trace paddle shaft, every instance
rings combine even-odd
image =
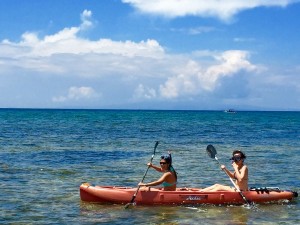
[[[155,154],[156,149],[159,143],[157,140],[154,147],[154,149],[150,162],[150,164],[147,168],[146,172],[145,172],[141,182],[143,182],[146,176],[151,164],[152,164],[153,159]],[[140,186],[138,186],[136,191],[133,196],[129,204],[132,204],[134,201],[140,188]],[[128,203],[125,207],[126,208],[128,207]]]
[[[226,175],[227,175],[237,191],[238,191],[245,202],[249,205],[250,205],[250,204],[244,195],[236,184],[231,177],[227,174],[225,170],[222,169]],[[215,155],[215,159],[219,164],[220,166],[221,164],[216,156]]]

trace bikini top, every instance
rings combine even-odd
[[[170,187],[178,183],[177,182],[176,180],[174,183],[163,182],[162,185],[164,187]],[[170,173],[171,171],[172,173],[176,171],[172,168],[174,167],[171,167],[170,169]]]
[[[162,184],[163,187],[169,187],[174,185],[178,183],[176,182],[172,183],[164,182]]]

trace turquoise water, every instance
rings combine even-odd
[[[233,149],[242,149],[247,155],[246,163],[249,168],[249,185],[259,187],[274,186],[299,192],[300,182],[299,156],[300,152],[300,112],[239,112],[232,114],[216,111],[141,111],[95,110],[42,110],[0,109],[0,172],[1,186],[0,223],[7,224],[275,224],[300,224],[300,206],[299,199],[293,201],[274,204],[259,205],[251,209],[241,206],[211,206],[207,205],[191,206],[153,207],[137,206],[126,210],[121,205],[99,205],[80,202],[79,187],[82,182],[88,182],[99,185],[136,186],[146,172],[146,164],[151,158],[155,141],[160,141],[153,163],[157,163],[160,155],[172,150],[174,166],[178,173],[178,187],[204,187],[217,183],[231,184],[228,179],[219,168],[218,164],[207,156],[205,149],[208,144],[212,144],[217,148],[219,161],[230,167],[229,158]],[[160,174],[150,169],[145,180],[150,181],[158,178]]]

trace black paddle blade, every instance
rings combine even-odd
[[[159,141],[156,141],[154,148],[153,156],[154,154],[155,156],[155,152],[157,147],[159,143]]]
[[[217,153],[217,152],[214,146],[210,144],[211,145],[208,145],[206,149],[207,153],[209,156],[210,157],[214,159],[216,157]]]

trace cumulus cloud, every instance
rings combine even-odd
[[[20,42],[12,42],[6,39],[0,43],[0,58],[13,59],[5,63],[5,67],[10,67],[27,68],[31,70],[41,71],[46,70],[55,73],[65,73],[74,67],[74,65],[83,64],[87,64],[85,56],[91,56],[89,57],[95,64],[95,61],[105,61],[109,58],[118,57],[119,60],[111,60],[122,62],[121,58],[139,57],[160,58],[164,51],[163,49],[156,40],[149,39],[138,42],[128,41],[114,41],[110,39],[101,39],[94,41],[86,39],[80,37],[79,33],[94,25],[91,20],[92,12],[85,9],[81,15],[82,23],[77,27],[69,27],[57,32],[57,33],[40,38],[36,32],[26,32],[23,34]],[[84,74],[86,71],[84,67],[78,69],[78,74]],[[61,55],[68,56],[69,60],[62,60]],[[121,64],[120,67],[129,65],[126,61],[125,65]]]
[[[66,96],[62,96],[54,97],[52,99],[53,102],[63,102],[70,101],[87,100],[93,98],[99,97],[99,96],[93,88],[89,87],[78,87],[72,86],[74,87],[70,87]]]
[[[92,12],[88,10],[84,10],[81,15],[80,17],[82,22],[80,28],[82,30],[84,30],[88,29],[93,26],[93,22],[91,21],[92,13]]]
[[[216,17],[222,20],[228,20],[241,11],[258,7],[271,7],[276,6],[283,7],[287,5],[299,1],[295,0],[253,0],[249,1],[241,0],[225,0],[221,1],[217,0],[209,0],[211,1],[203,0],[142,0],[121,0],[125,3],[131,4],[134,7],[143,13],[165,16],[170,18],[186,16],[188,15],[206,17]]]
[[[56,87],[57,80],[63,80],[63,84],[54,93],[60,93],[68,88],[66,94],[58,96],[52,93],[49,98],[52,103],[63,103],[84,101],[101,97],[109,103],[114,102],[148,100],[166,100],[200,95],[204,93],[212,93],[224,77],[236,76],[241,71],[256,71],[258,66],[251,64],[249,52],[236,50],[216,53],[217,52],[204,51],[192,54],[169,54],[156,40],[150,39],[137,42],[131,41],[116,41],[109,39],[89,40],[80,36],[80,32],[93,26],[92,12],[84,10],[81,15],[81,25],[74,27],[67,27],[53,34],[40,37],[34,32],[24,32],[21,42],[12,42],[4,39],[0,44],[0,75],[14,74],[18,71],[17,75],[28,76],[37,83],[36,79],[45,76],[51,81],[52,86]],[[71,87],[72,83],[80,83],[83,79],[86,83],[97,84],[97,90],[87,86]],[[194,33],[201,32],[209,32],[210,28],[199,27]]]
[[[186,65],[185,72],[169,78],[165,83],[166,84],[160,85],[160,93],[162,97],[167,98],[176,98],[182,95],[194,95],[198,94],[202,91],[213,91],[218,84],[222,77],[228,77],[233,76],[237,73],[242,70],[249,71],[253,71],[258,70],[258,67],[250,63],[248,59],[249,53],[245,51],[234,50],[230,51],[226,51],[220,54],[215,56],[217,63],[206,68],[202,68],[196,61],[191,61]]]
[[[25,32],[22,36],[20,42],[13,42],[7,39],[0,42],[0,64],[3,64],[0,71],[14,71],[16,68],[39,73],[44,72],[55,74],[72,74],[75,76],[100,76],[104,74],[110,74],[114,71],[118,74],[125,70],[134,70],[139,69],[139,62],[131,59],[141,57],[149,60],[160,59],[164,54],[164,49],[156,40],[150,39],[138,42],[130,41],[116,41],[109,39],[101,39],[93,41],[81,37],[80,33],[93,26],[92,12],[88,10],[84,10],[81,14],[81,24],[76,27],[67,27],[53,34],[40,37],[37,32]],[[99,72],[99,67],[102,70]]]
[[[125,82],[130,84],[132,94],[131,98],[136,100],[141,99],[170,99],[179,98],[185,96],[193,96],[205,92],[211,92],[218,86],[222,77],[230,77],[242,70],[249,71],[257,69],[249,60],[249,53],[245,51],[229,51],[217,53],[208,51],[206,52],[198,53],[195,60],[192,55],[174,55],[166,53],[163,47],[155,40],[149,40],[137,42],[129,41],[115,41],[108,39],[101,39],[94,41],[79,37],[78,33],[84,29],[92,25],[92,12],[85,9],[81,15],[82,23],[77,27],[65,28],[54,34],[39,38],[37,34],[33,32],[27,32],[23,34],[21,42],[15,43],[5,40],[0,44],[0,64],[1,62],[1,57],[7,59],[1,66],[5,67],[20,68],[27,71],[36,72],[40,74],[47,73],[72,77],[85,77],[105,80],[105,77],[115,77],[107,79],[116,79],[119,81],[109,85],[113,87],[119,83]],[[73,101],[81,99],[88,99],[96,96],[96,91],[88,87],[71,87],[66,95],[52,98],[52,102],[60,102]],[[201,57],[210,58],[210,65],[204,65],[201,60]],[[202,32],[204,28],[199,28],[196,32]],[[103,88],[109,89],[105,85]]]
[[[155,89],[153,88],[148,88],[143,85],[144,84],[139,84],[137,88],[135,90],[133,95],[133,99],[153,99],[157,97],[157,94]]]

